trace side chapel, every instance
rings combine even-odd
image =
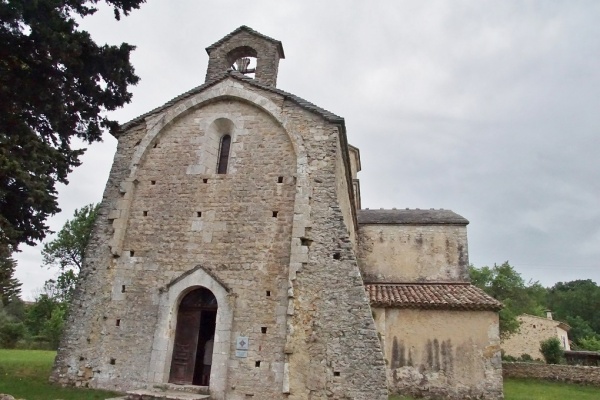
[[[361,168],[359,150],[348,144],[343,118],[276,87],[279,62],[285,56],[281,42],[242,26],[207,48],[209,59],[205,83],[120,127],[117,150],[51,379],[58,383],[130,392],[127,398],[152,398],[150,392],[180,390],[197,393],[196,399],[332,399],[387,400],[389,391],[454,399],[502,399],[502,382],[497,312],[502,305],[468,283],[467,220],[449,210],[361,210],[358,174]]]

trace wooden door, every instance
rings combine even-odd
[[[175,340],[174,344],[169,383],[184,384],[191,385],[193,382],[198,340],[199,329],[201,321],[201,313],[197,310],[187,310],[180,308],[178,314]]]

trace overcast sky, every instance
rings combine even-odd
[[[280,62],[278,87],[308,100],[345,118],[349,142],[360,148],[362,161],[361,184],[363,208],[448,208],[468,218],[470,263],[480,266],[509,261],[523,277],[549,286],[558,281],[590,278],[600,283],[600,135],[600,1],[397,1],[301,1],[149,0],[143,7],[117,23],[106,10],[83,21],[82,27],[90,31],[97,42],[115,44],[126,42],[137,46],[131,61],[142,81],[133,89],[133,102],[112,115],[123,123],[204,82],[208,58],[204,49],[243,24],[283,42],[286,58]],[[70,186],[60,188],[59,202],[63,212],[49,220],[55,231],[82,205],[100,201],[116,147],[116,140],[108,135],[103,143],[90,146],[81,166],[70,177]],[[28,298],[56,272],[41,268],[40,249],[23,246],[16,275],[23,283],[23,297]]]

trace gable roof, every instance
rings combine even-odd
[[[272,38],[256,31],[247,26],[242,25],[221,39],[206,48],[206,52],[210,55],[211,51],[218,47],[230,39],[237,34],[241,32],[246,32],[253,35],[265,40],[269,41],[277,45],[278,50],[280,58],[284,59],[285,57],[281,41]]]
[[[369,283],[365,286],[372,306],[412,309],[462,310],[498,311],[503,307],[502,303],[487,294],[480,289],[468,283],[403,283],[395,284]]]
[[[310,102],[290,93],[274,87],[261,84],[255,80],[240,73],[234,70],[225,72],[217,78],[196,87],[170,100],[164,104],[125,123],[120,126],[120,133],[121,133],[142,122],[149,116],[163,111],[181,101],[193,96],[214,85],[228,78],[232,78],[264,90],[278,94],[302,107],[308,111],[312,112],[321,116],[326,120],[333,123],[341,125],[345,133],[345,123],[343,118],[329,111],[319,107]]]
[[[372,210],[365,209],[357,211],[358,224],[395,224],[400,225],[404,224],[409,225],[441,225],[445,224],[454,225],[465,225],[470,224],[468,220],[450,210],[445,210],[441,209],[437,210],[433,209],[428,210],[412,209],[390,210]]]

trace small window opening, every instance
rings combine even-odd
[[[255,367],[258,367],[256,368],[260,367],[261,361],[256,361],[255,363]]]
[[[338,260],[340,260],[341,256],[342,255],[338,252],[337,252],[333,254],[333,259]]]
[[[278,214],[278,211],[273,211],[272,214],[273,217],[276,218],[277,218]]]
[[[208,183],[208,179],[204,178],[206,179],[203,179],[203,183],[206,183],[204,184]]]
[[[155,180],[151,180],[151,185],[155,185],[156,183],[156,181]]]
[[[226,174],[227,172],[229,157],[231,140],[231,136],[228,134],[222,137],[220,147],[218,163],[217,168],[217,174]]]
[[[278,183],[283,183],[283,176],[279,176],[278,179]]]
[[[122,293],[126,292],[126,285],[122,285],[121,290]]]
[[[198,217],[202,217],[202,213],[203,212],[199,211],[197,212],[196,213],[197,218]]]
[[[337,377],[341,376],[340,375],[340,372],[338,371],[334,371],[333,375]]]
[[[267,327],[261,327],[261,332],[262,334],[266,334],[267,332]]]
[[[148,216],[148,211],[143,211],[143,216]]]
[[[129,254],[131,258],[132,257],[133,257],[135,253],[135,251],[134,250],[130,250]]]
[[[116,319],[116,326],[119,327],[121,322],[121,320],[120,319]]]
[[[269,297],[271,296],[271,291],[267,290],[266,292],[266,296]]]
[[[311,245],[313,241],[309,239],[302,237],[301,239],[300,237],[301,243],[301,245],[304,246],[309,246]]]
[[[116,359],[114,358],[110,358],[110,363],[111,365],[115,365],[116,363]]]

